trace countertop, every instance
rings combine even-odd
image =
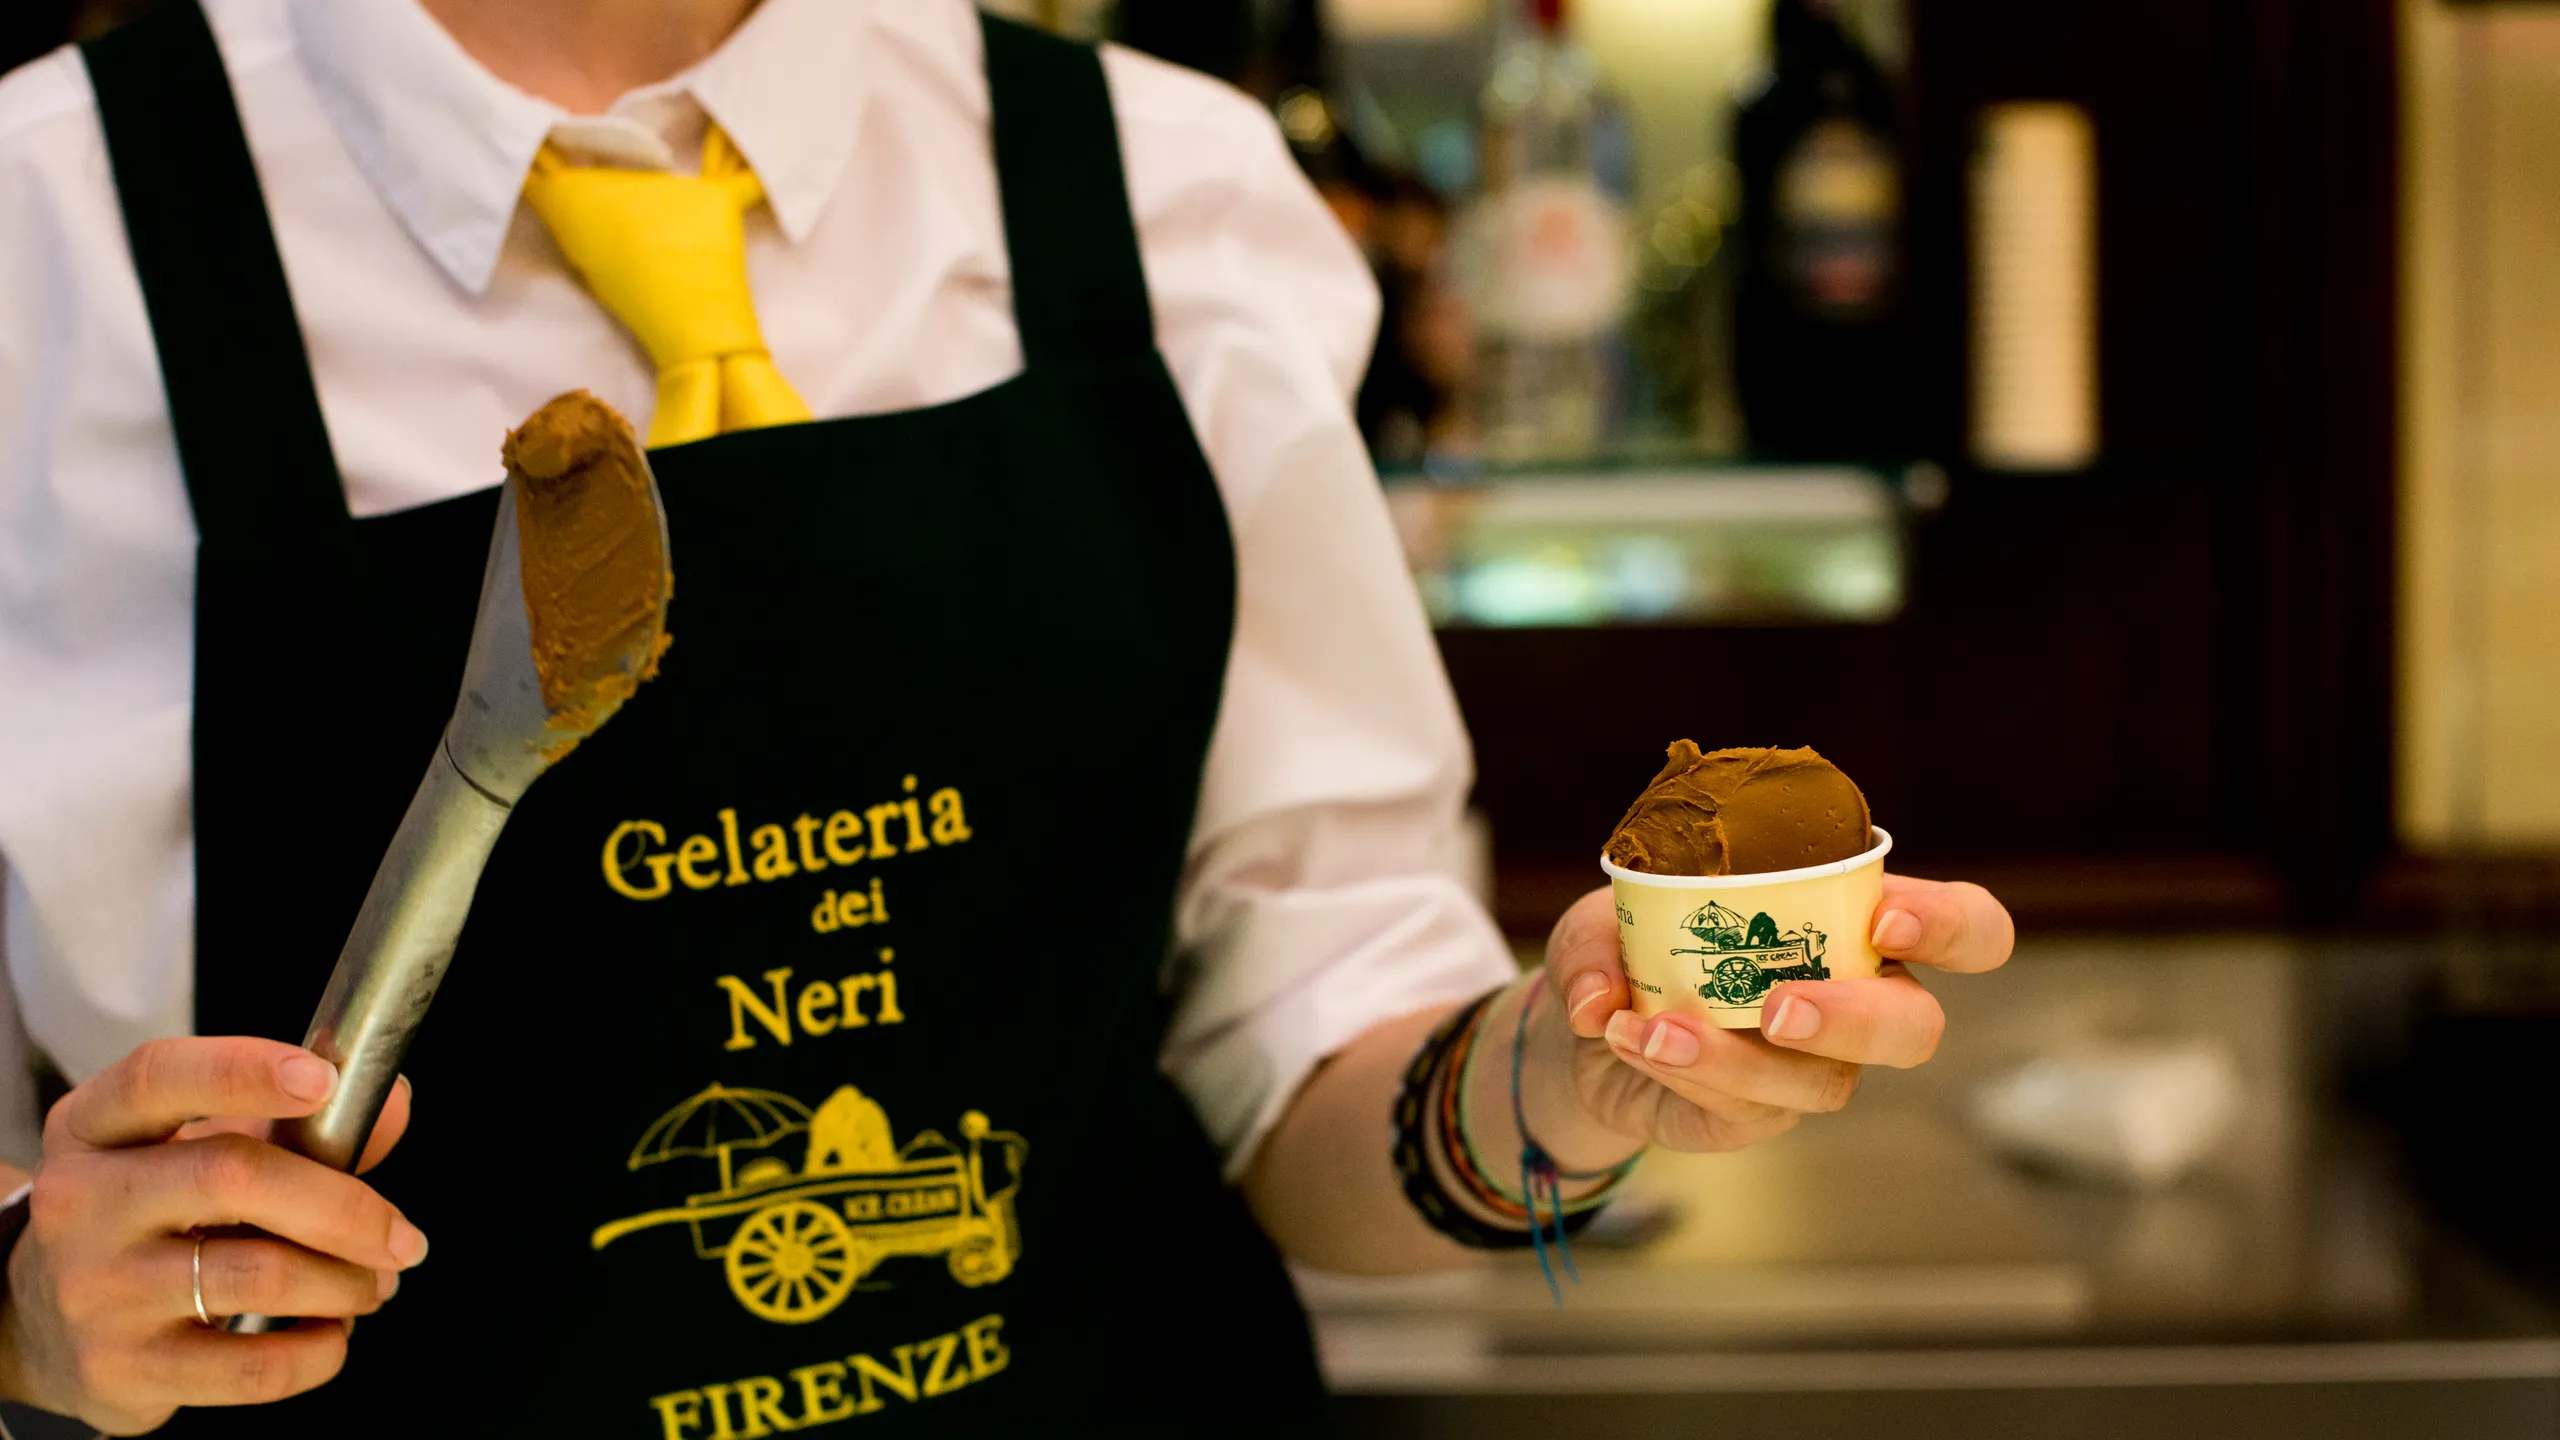
[[[2266,936],[2033,941],[1996,977],[1928,977],[1951,1020],[1940,1057],[1914,1072],[1870,1071],[1851,1107],[1749,1152],[1649,1157],[1608,1231],[1574,1247],[1580,1276],[1558,1308],[1528,1255],[1450,1275],[1384,1280],[1301,1274],[1329,1375],[1361,1435],[1536,1434],[1570,1423],[1584,1440],[1617,1434],[1726,1433],[1727,1422],[1763,1434],[1868,1434],[1880,1416],[1900,1435],[1983,1433],[2261,1434],[2264,1414],[2337,1412],[2306,1434],[2560,1435],[2560,1315],[2425,1221],[2398,1184],[2391,1146],[2326,1101],[2303,1016],[2321,1013],[2328,970],[2299,943]],[[2201,1169],[2167,1188],[2137,1194],[2029,1172],[1988,1153],[1961,1121],[1963,1095],[1976,1083],[2041,1050],[2140,1036],[2216,1039],[2240,1062],[2244,1097],[2226,1139]]]

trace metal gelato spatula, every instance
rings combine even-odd
[[[481,874],[515,803],[545,771],[603,725],[655,668],[669,640],[663,622],[672,587],[664,513],[653,476],[626,420],[582,390],[553,400],[507,438],[504,483],[459,700],[373,880],[303,1043],[339,1068],[340,1083],[325,1107],[309,1117],[277,1124],[275,1142],[345,1171],[354,1169],[396,1079],[403,1057],[453,956]],[[242,1315],[229,1328],[246,1332],[269,1328],[266,1318]]]

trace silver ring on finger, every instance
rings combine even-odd
[[[206,1237],[198,1233],[194,1238],[194,1245],[191,1260],[191,1295],[195,1317],[204,1328],[220,1330],[223,1324],[208,1312],[202,1286],[202,1255]]]

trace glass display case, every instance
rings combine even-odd
[[[1893,480],[1863,467],[1644,467],[1597,473],[1522,472],[1455,487],[1418,480],[1390,483],[1388,499],[1428,612],[1443,627],[1585,626],[1607,624],[1879,624],[1901,613],[1905,595],[1904,508]]]

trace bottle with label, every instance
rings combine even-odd
[[[1501,49],[1482,96],[1481,189],[1459,226],[1460,265],[1477,340],[1472,401],[1474,427],[1484,455],[1495,461],[1572,460],[1603,452],[1621,430],[1630,275],[1624,126],[1589,57],[1566,37],[1564,0],[1532,0],[1528,26]]]
[[[1762,81],[1744,94],[1734,119],[1733,153],[1744,187],[1738,231],[1741,271],[1735,302],[1735,379],[1753,451],[1781,458],[1894,457],[1909,447],[1911,410],[1903,306],[1903,184],[1893,97],[1884,73],[1843,25],[1838,0],[1776,0],[1772,10],[1772,65]]]

